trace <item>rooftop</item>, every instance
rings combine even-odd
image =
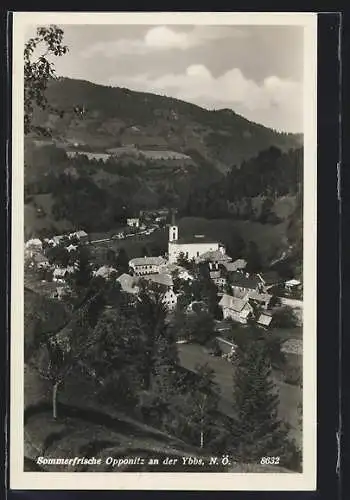
[[[165,259],[162,257],[142,257],[138,258],[130,259],[129,264],[131,266],[138,266],[153,265],[158,266],[162,265],[166,263]]]
[[[271,300],[272,296],[271,294],[264,293],[260,293],[254,290],[252,290],[249,294],[249,298],[260,302],[268,302]]]
[[[218,244],[218,243],[214,238],[210,238],[204,235],[190,235],[190,236],[178,238],[176,241],[170,242],[170,244],[192,244],[209,243]]]
[[[237,312],[241,312],[247,306],[249,306],[247,300],[238,298],[227,294],[224,294],[221,299],[219,303],[220,307],[226,307],[233,310]]]
[[[116,273],[117,273],[117,270],[114,268],[110,266],[103,265],[95,272],[95,276],[100,276],[104,278],[106,278],[110,277],[111,274]]]
[[[295,279],[292,279],[287,281],[286,280],[285,285],[290,286],[298,286],[302,283],[300,281]]]
[[[120,283],[122,290],[128,293],[136,294],[138,291],[138,287],[136,286],[137,280],[133,277],[130,275],[126,273],[123,274],[116,279]]]
[[[245,269],[247,262],[243,259],[238,259],[233,262],[224,262],[223,264],[227,270],[227,271],[232,272],[234,272],[241,269]]]
[[[152,274],[144,276],[144,279],[151,281],[155,283],[169,287],[173,286],[173,280],[171,275],[166,273],[162,273],[160,274]]]
[[[268,326],[270,325],[272,320],[272,316],[268,314],[264,313],[262,313],[259,317],[257,323],[263,326]]]
[[[233,286],[250,289],[256,289],[260,281],[257,277],[253,276],[248,276],[245,274],[239,272],[235,272],[230,276],[231,280],[231,283]]]

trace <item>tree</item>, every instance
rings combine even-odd
[[[52,385],[52,410],[53,418],[57,419],[57,400],[59,387],[67,377],[78,364],[83,362],[85,356],[94,343],[91,334],[91,326],[88,320],[88,312],[96,297],[93,296],[77,310],[64,327],[57,332],[51,333],[46,333],[43,337],[41,343],[43,347],[39,368],[41,375],[48,379]]]
[[[267,223],[273,221],[277,218],[275,213],[273,211],[274,203],[272,199],[267,197],[263,202],[262,204],[260,217],[259,220],[262,224]]]
[[[214,380],[214,372],[207,364],[195,366],[196,378],[196,383],[190,385],[185,395],[180,400],[180,406],[178,410],[183,420],[184,418],[183,431],[192,444],[194,444],[201,448],[209,448],[211,440],[215,438],[216,432],[216,428],[214,422],[216,422],[218,416],[219,390]]]
[[[103,383],[101,387],[100,397],[104,398],[120,407],[130,403],[135,404],[137,400],[137,394],[143,387],[142,368],[145,362],[144,347],[145,340],[143,331],[140,323],[135,315],[129,314],[127,309],[119,308],[112,311],[107,311],[101,315],[94,329],[94,343],[90,350],[88,359],[89,365]]]
[[[256,273],[261,271],[262,267],[262,261],[257,244],[253,241],[250,241],[248,246],[247,255],[247,264],[246,269],[248,273]]]
[[[295,314],[293,310],[290,306],[284,306],[284,307],[277,309],[274,314],[273,317],[274,326],[277,328],[293,328],[297,326],[297,319]]]
[[[234,379],[234,410],[236,414],[235,421],[231,428],[235,455],[239,460],[246,462],[256,462],[264,456],[280,456],[286,466],[286,457],[296,453],[293,443],[289,441],[286,427],[278,417],[279,396],[271,376],[271,365],[263,342],[256,341],[246,345],[245,350],[238,348],[235,374]]]
[[[36,36],[31,38],[26,42],[24,52],[24,131],[26,135],[33,130],[47,135],[49,132],[41,127],[36,127],[32,124],[34,108],[37,106],[43,110],[48,109],[57,113],[60,113],[49,105],[45,93],[49,83],[55,76],[55,69],[53,63],[49,61],[50,56],[62,56],[68,52],[68,47],[63,44],[63,39],[64,33],[62,29],[54,25],[47,27],[37,27]],[[41,50],[41,54],[34,61],[32,58],[35,52]]]
[[[115,264],[117,269],[121,274],[126,273],[128,273],[129,269],[129,258],[124,247],[121,247],[116,258]]]
[[[92,277],[92,268],[90,259],[91,259],[90,253],[88,249],[85,245],[79,245],[77,249],[76,258],[76,266],[74,271],[68,274],[68,278],[66,280],[73,294],[73,297],[79,301],[83,297],[84,297],[90,285]]]
[[[139,284],[139,293],[135,312],[142,326],[145,341],[143,346],[145,361],[142,371],[143,375],[145,388],[149,390],[151,386],[152,376],[157,355],[157,346],[159,341],[169,333],[165,320],[166,318],[166,309],[163,302],[164,296],[164,290],[162,286],[155,283],[151,284],[141,280]]]

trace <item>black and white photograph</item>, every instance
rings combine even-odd
[[[10,470],[12,488],[84,489],[315,489],[316,468],[316,79],[317,15],[311,13],[15,13],[13,16],[12,276],[11,299],[11,445]]]

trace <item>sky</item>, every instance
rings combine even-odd
[[[127,88],[175,97],[211,109],[229,108],[253,121],[278,130],[289,132],[303,132],[303,28],[299,26],[253,26],[167,25],[63,25],[64,41],[69,47],[69,54],[54,59],[57,75],[86,80],[96,83]]]

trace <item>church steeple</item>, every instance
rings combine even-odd
[[[172,213],[171,224],[169,228],[169,242],[177,241],[178,239],[178,227],[176,224],[175,219],[175,215],[174,210]]]

